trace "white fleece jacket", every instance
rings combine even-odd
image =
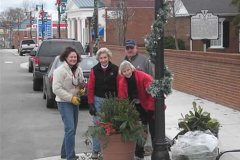
[[[73,81],[83,83],[83,81],[84,79],[82,70],[79,66],[76,70],[75,75],[74,77],[73,74],[69,66],[66,62],[62,62],[64,63],[56,69],[53,74],[53,84],[52,86],[53,92],[56,96],[55,100],[58,102],[71,102],[72,96],[78,96],[80,88],[78,87],[80,86],[75,86],[73,85]]]

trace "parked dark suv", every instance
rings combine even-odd
[[[83,55],[85,54],[81,43],[79,41],[67,39],[51,39],[47,40],[44,40],[39,47],[35,57],[34,56],[33,71],[33,89],[34,91],[38,91],[42,89],[43,79],[43,75],[46,74],[47,71],[49,66],[56,56],[61,55],[59,54],[63,53],[66,48],[67,47],[71,47],[75,49],[76,49],[77,52]]]

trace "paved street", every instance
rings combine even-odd
[[[0,50],[0,124],[1,128],[0,133],[0,160],[28,160],[59,155],[63,136],[63,125],[57,109],[46,109],[45,102],[42,97],[42,92],[34,92],[32,88],[32,73],[28,73],[27,66],[28,56],[18,56],[17,50]],[[91,124],[91,121],[87,108],[80,110],[79,121],[76,139],[76,152],[79,153],[91,150],[84,145],[84,138],[82,137],[89,124]]]

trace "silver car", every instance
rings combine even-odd
[[[53,74],[54,70],[62,64],[62,63],[59,58],[59,56],[57,56],[51,64],[48,69],[47,73],[44,75],[43,76],[43,98],[46,99],[46,106],[47,108],[51,108],[56,107],[55,95],[52,91],[52,86]],[[81,55],[82,61],[81,59],[80,65],[83,71],[84,78],[86,83],[87,83],[91,69],[94,66],[98,63],[95,56],[83,55]],[[81,104],[87,104],[87,96],[86,94],[82,96],[81,97]]]

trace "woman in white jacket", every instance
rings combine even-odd
[[[84,79],[83,75],[82,70],[79,66],[80,59],[80,55],[76,51],[76,50],[70,47],[67,47],[64,52],[60,56],[60,60],[64,63],[54,71],[53,78],[53,91],[55,94],[59,112],[60,112],[64,125],[64,129],[65,133],[61,150],[61,158],[67,158],[67,160],[75,160],[79,158],[75,154],[75,137],[78,120],[78,116],[80,100],[80,90],[84,83],[83,79]]]

